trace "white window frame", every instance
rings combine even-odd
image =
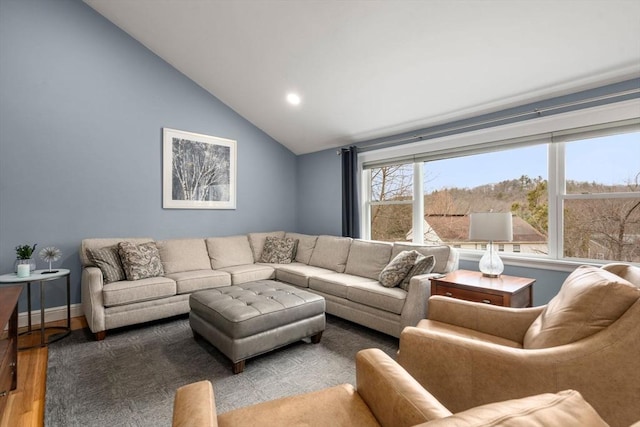
[[[554,134],[564,135],[568,130],[640,118],[640,98],[621,102],[500,126],[376,150],[361,152],[358,157],[361,194],[361,236],[369,240],[371,235],[370,224],[370,185],[371,173],[364,165],[384,162],[390,159],[398,159],[397,163],[414,163],[414,209],[413,222],[414,226],[413,241],[417,243],[423,243],[422,222],[423,202],[422,191],[422,163],[425,156],[433,156],[433,159],[455,157],[455,151],[477,149],[478,153],[488,151],[520,146],[533,143],[531,139],[549,143],[548,147],[548,183],[549,199],[549,254],[537,256],[529,254],[507,253],[501,254],[501,258],[509,265],[565,271],[571,271],[586,260],[563,259],[562,216],[563,201],[576,198],[596,198],[621,197],[615,193],[596,195],[566,195],[564,189],[564,143],[552,143]],[[460,249],[461,260],[478,261],[481,256],[481,251]],[[597,264],[596,260],[590,259],[586,262]]]
[[[598,261],[602,257],[594,258],[564,258],[564,203],[568,200],[580,200],[614,199],[621,198],[625,199],[634,198],[640,198],[640,192],[613,192],[609,193],[571,194],[566,192],[566,178],[565,174],[566,158],[566,145],[565,141],[561,141],[549,145],[549,194],[556,197],[549,197],[549,236],[555,236],[555,239],[549,239],[549,257],[561,260],[571,260],[578,265],[586,263],[605,264]],[[577,141],[589,138],[578,138],[571,139]],[[555,169],[553,165],[557,165]]]
[[[414,240],[419,236],[422,240],[423,232],[423,223],[419,219],[420,212],[424,211],[423,182],[423,174],[422,169],[416,162],[413,167],[412,200],[392,201],[374,201],[371,197],[372,190],[371,183],[372,179],[371,168],[362,170],[361,177],[362,185],[359,187],[363,189],[361,200],[361,221],[366,221],[367,239],[371,239],[371,211],[373,206],[404,205],[413,205],[412,220],[412,224],[420,223],[417,227],[413,226],[413,232],[412,237]]]

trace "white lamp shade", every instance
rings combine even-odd
[[[485,213],[470,213],[469,238],[472,241],[511,241],[513,238],[512,214],[508,212],[489,212]]]

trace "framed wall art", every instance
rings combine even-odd
[[[232,140],[167,128],[163,128],[163,208],[176,209],[236,209],[236,141]]]

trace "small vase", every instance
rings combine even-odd
[[[17,266],[20,264],[28,264],[30,267],[30,271],[34,271],[36,268],[36,264],[35,259],[31,258],[29,259],[16,259],[14,266],[14,272],[18,273],[17,272],[18,268]]]

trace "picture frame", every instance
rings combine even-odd
[[[236,209],[236,141],[227,139],[168,128],[163,128],[163,209]]]

